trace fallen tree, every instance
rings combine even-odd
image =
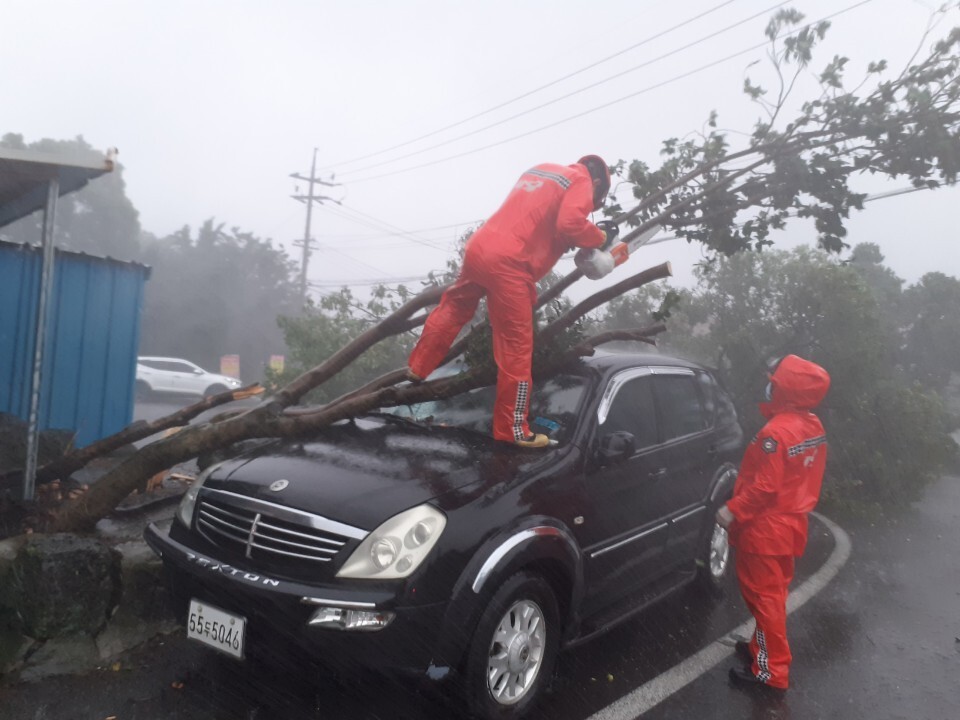
[[[852,191],[849,180],[862,173],[907,177],[915,188],[932,188],[955,181],[960,162],[960,28],[955,28],[934,45],[928,56],[887,80],[885,62],[870,63],[864,82],[848,92],[842,84],[846,58],[835,57],[819,76],[819,95],[803,104],[792,122],[781,121],[798,78],[806,71],[815,45],[827,32],[828,22],[803,25],[800,14],[788,9],[777,13],[766,28],[775,80],[779,85],[775,100],[768,102],[766,90],[746,79],[744,90],[765,112],[739,150],[730,150],[727,134],[718,130],[715,114],[708,121],[706,130],[683,140],[669,139],[663,145],[664,164],[653,171],[644,162],[618,163],[615,169],[640,202],[627,211],[616,201],[604,211],[618,223],[632,228],[622,240],[629,242],[660,226],[717,254],[756,250],[772,243],[768,235],[794,217],[814,218],[820,246],[832,251],[843,249],[844,223],[853,209],[862,209],[866,195]],[[252,438],[299,437],[318,432],[329,424],[373,409],[446,397],[495,381],[495,371],[489,359],[473,357],[469,370],[458,376],[411,385],[403,384],[405,368],[397,369],[322,406],[296,407],[306,394],[329,380],[381,340],[419,327],[445,287],[436,285],[415,296],[334,354],[269,397],[257,408],[188,428],[143,447],[104,476],[90,491],[62,505],[47,522],[46,530],[88,530],[146,478],[201,453]],[[534,339],[541,357],[553,358],[535,369],[541,376],[557,370],[561,363],[612,338],[649,340],[665,327],[660,323],[569,344],[568,330],[588,313],[618,295],[671,273],[667,265],[645,270],[579,303],[542,328]],[[551,303],[583,276],[576,270],[540,294],[537,308]],[[453,346],[447,359],[457,357],[476,344],[485,327],[479,323]],[[88,455],[67,457],[40,471],[46,479],[89,459]]]

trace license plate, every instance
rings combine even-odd
[[[187,637],[198,641],[235,658],[243,659],[244,649],[246,619],[235,615],[196,599],[191,599],[187,619]]]

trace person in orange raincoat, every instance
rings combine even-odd
[[[408,378],[415,382],[427,377],[444,358],[461,328],[472,318],[481,298],[485,296],[493,335],[493,351],[498,370],[497,389],[493,420],[493,438],[526,447],[543,447],[549,444],[547,436],[530,432],[527,415],[531,386],[531,363],[533,344],[533,310],[537,296],[536,282],[550,271],[561,255],[575,247],[589,249],[589,255],[578,255],[578,265],[594,280],[611,271],[616,261],[610,253],[600,251],[608,235],[587,219],[590,213],[601,208],[610,187],[610,174],[606,163],[596,155],[585,156],[574,165],[540,164],[521,175],[502,205],[468,241],[458,280],[445,291],[438,306],[430,314],[409,360]]]
[[[787,355],[776,365],[767,388],[767,402],[760,405],[760,411],[768,421],[747,447],[736,481],[732,499],[717,511],[717,523],[729,530],[731,544],[736,550],[736,572],[743,598],[755,621],[755,631],[749,642],[737,642],[736,653],[748,666],[730,668],[730,679],[736,685],[765,689],[787,690],[789,683],[789,669],[792,658],[786,634],[786,601],[794,570],[794,559],[802,555],[807,542],[808,514],[818,503],[827,457],[826,435],[819,418],[811,411],[821,403],[831,385],[828,373],[819,365],[794,355]]]

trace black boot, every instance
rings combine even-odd
[[[737,658],[746,664],[751,666],[754,660],[750,648],[749,643],[744,641],[736,641],[734,648],[735,648],[735,654]]]
[[[729,670],[728,676],[732,684],[739,687],[775,696],[780,696],[785,693],[785,689],[775,687],[768,685],[754,675],[751,669],[738,667],[734,667]]]

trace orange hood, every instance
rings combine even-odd
[[[770,378],[771,386],[771,402],[760,403],[760,412],[768,419],[777,413],[789,410],[811,410],[817,407],[824,398],[829,388],[830,380],[829,374],[821,366],[795,355],[788,355],[783,358]]]

